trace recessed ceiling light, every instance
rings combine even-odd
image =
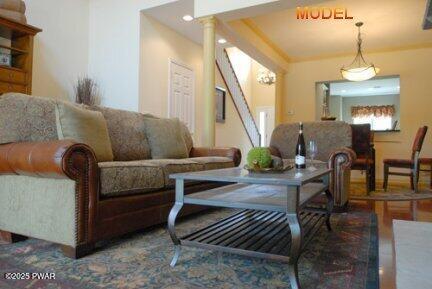
[[[369,87],[368,90],[371,91],[375,88],[372,87]]]
[[[345,90],[341,90],[342,93],[345,93],[347,91]]]
[[[194,18],[190,15],[185,15],[181,18],[183,18],[183,20],[189,22],[193,20]]]
[[[227,43],[227,40],[223,38],[220,38],[218,41],[218,43],[223,44]]]

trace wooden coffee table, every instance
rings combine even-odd
[[[176,181],[176,192],[175,203],[169,215],[168,222],[168,229],[175,247],[175,254],[170,266],[175,266],[180,254],[180,246],[189,246],[281,261],[288,263],[287,270],[290,280],[292,289],[300,288],[298,276],[298,262],[300,254],[306,245],[318,231],[322,224],[326,223],[328,230],[331,230],[330,218],[333,207],[333,199],[329,189],[329,179],[331,172],[325,165],[321,165],[314,169],[290,170],[283,173],[260,174],[252,173],[240,168],[235,168],[176,174],[169,176]],[[232,216],[198,230],[182,237],[177,236],[175,230],[175,221],[184,204],[243,209]],[[192,194],[184,195],[184,186],[185,180],[228,182],[234,184],[226,186]],[[308,206],[311,200],[319,194],[325,194],[327,198],[326,208]]]

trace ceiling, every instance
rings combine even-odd
[[[379,95],[394,95],[400,93],[400,80],[398,76],[393,78],[387,78],[377,79],[359,82],[338,82],[330,83],[330,95],[336,95],[344,97],[368,96]]]
[[[354,20],[297,20],[295,8],[280,11],[247,19],[275,45],[281,49],[292,61],[299,61],[322,57],[355,53],[356,46],[357,29],[354,24],[359,21],[365,22],[362,29],[363,39],[363,47],[365,51],[376,51],[426,45],[432,46],[432,30],[422,30],[427,0],[339,0],[337,1],[323,1],[313,6],[324,7],[347,7],[349,16],[354,16]]]
[[[194,0],[181,0],[158,6],[149,9],[143,10],[144,14],[153,18],[195,42],[201,44],[202,40],[203,30],[201,25],[198,20],[194,19],[193,21],[187,22],[181,18],[185,15],[194,15]]]

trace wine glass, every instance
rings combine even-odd
[[[309,144],[308,149],[309,155],[311,159],[311,169],[315,169],[314,162],[314,160],[318,153],[318,150],[316,141],[312,140],[308,142],[310,143]]]

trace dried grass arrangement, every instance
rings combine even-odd
[[[99,104],[100,100],[98,93],[98,86],[94,80],[88,77],[83,77],[78,79],[77,83],[74,88],[75,90],[75,102],[79,104],[82,104],[90,106],[94,106]]]

